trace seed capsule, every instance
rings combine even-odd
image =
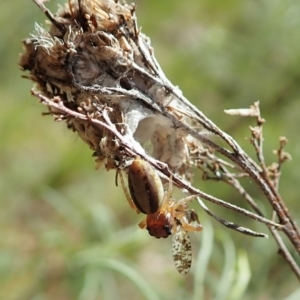
[[[162,182],[159,176],[155,170],[150,164],[138,157],[137,156],[129,168],[128,175],[128,184],[131,197],[135,205],[139,211],[147,215],[155,213],[159,210],[163,202],[164,198],[164,190]]]

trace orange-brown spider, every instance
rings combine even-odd
[[[140,228],[146,228],[151,236],[158,238],[166,238],[173,233],[173,244],[172,249],[174,262],[177,269],[181,274],[186,274],[190,269],[192,257],[190,239],[187,231],[193,231],[198,232],[203,229],[199,221],[198,216],[194,210],[188,208],[188,202],[195,198],[195,194],[176,201],[172,196],[172,180],[169,181],[169,188],[165,193],[161,179],[153,167],[147,162],[138,157],[136,157],[130,166],[128,172],[128,183],[130,194],[129,194],[121,174],[121,183],[125,194],[130,206],[139,213],[147,214],[146,218],[139,223]]]

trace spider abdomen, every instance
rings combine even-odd
[[[164,198],[164,190],[162,182],[159,176],[152,166],[147,162],[138,157],[132,162],[129,168],[128,175],[128,184],[131,197],[133,202],[137,208],[140,212],[148,215],[156,213],[160,208],[163,202]]]

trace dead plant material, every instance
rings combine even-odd
[[[64,121],[93,151],[99,164],[104,163],[107,169],[128,170],[128,166],[137,155],[155,167],[162,180],[171,177],[174,185],[194,195],[198,195],[200,206],[211,216],[229,228],[254,236],[267,236],[222,219],[211,212],[202,201],[208,201],[232,210],[266,224],[277,242],[281,254],[289,264],[296,275],[300,280],[300,270],[282,240],[281,235],[285,234],[298,253],[300,252],[300,232],[278,192],[278,184],[282,163],[290,158],[283,150],[287,139],[281,138],[279,148],[276,152],[279,161],[268,168],[264,163],[262,130],[264,122],[260,115],[258,102],[248,109],[229,110],[228,113],[254,117],[257,122],[256,127],[251,128],[252,137],[251,141],[257,153],[257,163],[245,153],[234,139],[218,127],[184,97],[178,87],[173,86],[164,74],[154,56],[154,51],[147,36],[142,33],[137,25],[134,5],[111,0],[71,0],[55,14],[50,13],[41,0],[33,0],[49,19],[50,26],[47,30],[36,24],[34,34],[23,42],[25,49],[20,62],[22,69],[30,73],[25,77],[37,83],[32,92],[47,108],[56,121]],[[246,200],[254,213],[207,194],[191,186],[194,168],[203,170],[203,179],[226,182],[240,193],[241,197]],[[274,216],[264,216],[258,205],[238,180],[246,176],[257,184],[274,211]]]

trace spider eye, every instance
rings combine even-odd
[[[160,215],[148,215],[147,220],[147,229],[150,235],[155,237],[158,238],[166,238],[172,234],[171,230],[172,228],[172,224],[168,218],[163,214],[158,214]]]
[[[167,234],[168,236],[172,234],[171,230],[169,225],[164,225],[163,228]]]

